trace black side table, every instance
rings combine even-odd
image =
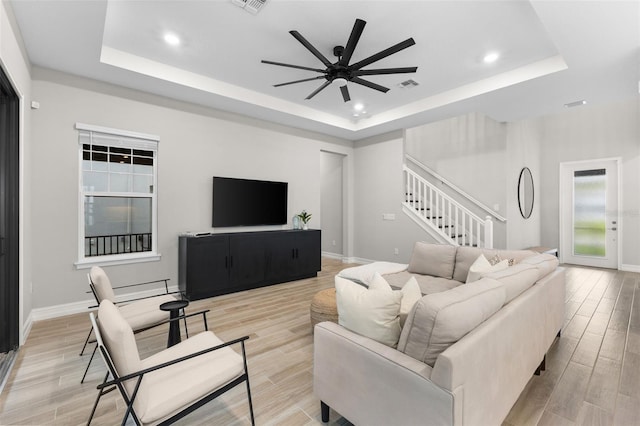
[[[189,305],[189,300],[177,300],[163,303],[158,308],[163,311],[169,311],[170,315],[170,319],[175,320],[170,322],[169,327],[169,332],[168,336],[167,347],[170,347],[176,344],[181,342],[181,337],[180,330],[179,321],[173,319],[180,317],[180,310],[184,308]]]

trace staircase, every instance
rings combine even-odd
[[[438,242],[459,246],[468,246],[493,248],[493,223],[491,215],[483,219],[466,208],[406,165],[403,166],[404,180],[406,185],[403,211]]]

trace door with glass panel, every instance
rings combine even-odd
[[[618,269],[618,235],[620,231],[618,196],[619,159],[608,159],[583,162],[563,163],[560,168],[561,184],[560,198],[561,216],[561,258],[564,263]]]

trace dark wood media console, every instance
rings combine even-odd
[[[190,301],[304,278],[314,277],[321,268],[321,230],[283,230],[279,231],[249,232],[212,234],[201,236],[179,236],[179,288]]]

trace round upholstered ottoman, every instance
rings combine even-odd
[[[310,316],[312,331],[317,323],[325,321],[330,321],[338,323],[338,315],[336,301],[336,291],[334,287],[317,292],[313,298],[310,307]]]

